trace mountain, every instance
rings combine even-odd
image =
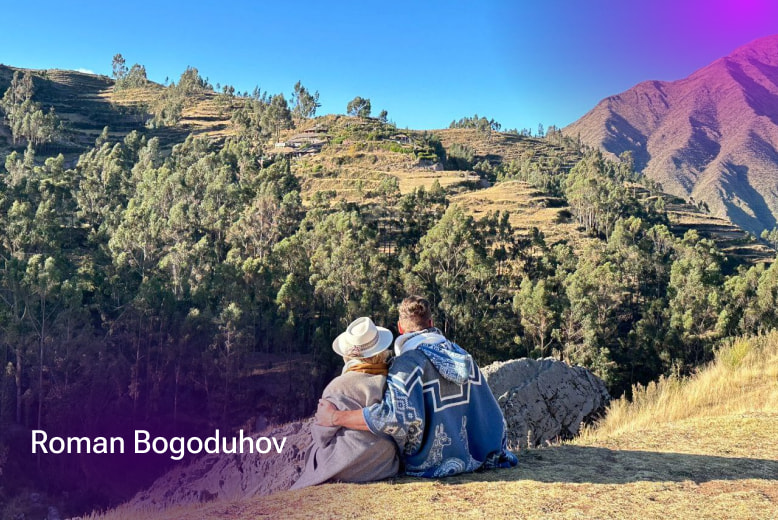
[[[606,98],[580,119],[563,130],[568,136],[580,135],[582,142],[616,155],[631,150],[637,168],[661,183],[665,191],[708,206],[713,215],[727,218],[741,227],[755,233],[774,228],[778,214],[778,34],[753,41],[679,81],[646,81],[620,94]]]

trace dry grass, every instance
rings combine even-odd
[[[551,518],[555,519],[604,518],[625,519],[636,518],[778,519],[778,398],[778,332],[762,337],[738,340],[721,350],[715,363],[688,379],[667,379],[637,392],[635,402],[617,401],[600,426],[570,443],[520,453],[518,468],[464,475],[436,481],[406,478],[366,485],[333,484],[270,496],[181,507],[163,512],[119,510],[100,518],[122,520],[154,519],[187,520],[278,518],[364,518],[379,519],[418,518],[448,520],[455,518]]]
[[[642,431],[655,424],[666,424],[698,416],[711,417],[729,416],[747,413],[757,413],[778,414],[778,331],[764,336],[737,339],[722,348],[717,355],[715,362],[701,370],[689,379],[666,378],[645,387],[635,389],[632,403],[622,399],[612,404],[605,419],[595,430],[587,433],[601,440],[613,436]]]
[[[570,166],[575,162],[575,153],[567,151],[542,139],[495,132],[488,138],[473,129],[444,129],[434,131],[435,135],[439,136],[442,143],[448,150],[453,144],[465,145],[474,151],[477,156],[493,159],[499,159],[505,163],[522,158],[526,153],[540,160],[553,151],[555,155],[559,155],[563,162]]]
[[[400,190],[402,194],[409,193],[421,187],[423,187],[428,190],[433,186],[436,180],[443,188],[449,188],[463,183],[472,182],[477,182],[480,178],[472,172],[459,171],[453,170],[441,171],[423,170],[424,169],[407,172],[396,172],[399,182]]]
[[[362,141],[352,142],[347,140],[342,143],[333,143],[326,145],[320,153],[293,160],[293,172],[301,177],[303,199],[308,199],[317,191],[331,190],[335,192],[336,198],[349,201],[364,201],[368,199],[380,200],[380,196],[374,191],[386,177],[395,177],[398,181],[401,194],[407,194],[421,187],[429,190],[436,181],[444,188],[456,188],[479,180],[472,172],[450,170],[440,171],[419,166],[418,161],[413,154],[388,150],[386,142],[372,141]],[[282,140],[301,130],[282,133]],[[332,117],[323,118],[325,123],[336,124]],[[339,129],[335,127],[330,133],[337,134]]]

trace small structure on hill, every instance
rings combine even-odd
[[[317,125],[298,134],[292,136],[285,141],[275,143],[274,147],[286,155],[297,157],[319,153],[324,145],[328,143],[330,138],[328,134],[326,134],[327,128],[321,125]]]

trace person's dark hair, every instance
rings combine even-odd
[[[430,304],[425,298],[417,295],[412,295],[405,298],[401,303],[399,307],[399,321],[401,326],[407,331],[412,331],[421,330],[429,327],[432,318]]]

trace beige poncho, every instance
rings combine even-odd
[[[366,431],[349,430],[337,427],[325,427],[314,424],[312,428],[313,443],[307,450],[305,468],[301,476],[291,488],[296,489],[319,484],[329,481],[362,482],[379,480],[397,475],[399,465],[396,446],[393,441]],[[358,372],[348,372],[337,377],[325,388],[322,397],[331,402],[340,410],[358,410],[381,401],[385,392],[386,377],[381,375],[372,375]]]

